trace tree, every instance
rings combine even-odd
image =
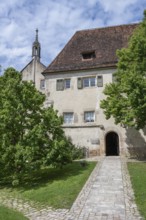
[[[41,168],[41,166],[46,166],[51,164],[55,166],[61,166],[67,163],[71,162],[72,158],[71,150],[73,145],[67,140],[61,127],[62,123],[62,117],[57,116],[57,111],[54,111],[52,107],[46,108],[42,107],[45,100],[45,95],[36,90],[32,82],[22,81],[21,74],[12,68],[8,68],[0,78],[0,148],[0,164],[4,174],[8,175],[12,174],[13,183],[17,183],[22,178],[24,174]]]
[[[104,110],[107,119],[113,116],[116,124],[119,123],[125,126],[133,127],[137,129],[143,128],[146,124],[146,10],[144,13],[144,18],[142,22],[138,26],[131,37],[127,48],[122,49],[117,51],[118,60],[117,70],[115,74],[116,82],[111,83],[106,86],[104,92],[106,99],[102,100],[100,105]]]

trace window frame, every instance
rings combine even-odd
[[[74,122],[74,113],[72,112],[64,112],[63,115],[63,120],[64,124],[68,125],[72,125]],[[65,120],[65,116],[69,115],[67,116],[69,116],[70,114],[71,118],[66,118]],[[66,121],[66,119],[67,119],[67,120]]]
[[[71,79],[69,78],[65,79],[56,79],[56,91],[62,91],[68,89],[72,88],[71,87]],[[68,80],[69,82],[69,88],[66,83]]]
[[[62,79],[57,79],[56,82],[56,91],[63,91],[64,89],[64,80]]]
[[[84,122],[87,123],[95,122],[95,111],[84,111]],[[89,115],[89,114],[93,114],[94,115]],[[89,119],[88,120],[88,118],[89,118]]]
[[[87,77],[83,77],[83,88],[89,88],[97,86],[96,85],[96,77],[93,76],[89,77],[91,76]],[[85,80],[88,80],[88,84],[86,87],[85,84]],[[92,80],[93,78],[94,80],[94,85],[91,83],[93,83]]]
[[[45,79],[40,79],[40,88],[41,90],[45,89],[46,85],[45,87]],[[43,83],[42,84],[42,82],[43,82]]]
[[[71,79],[69,78],[65,79],[64,80],[64,89],[70,89],[71,87]],[[69,87],[67,86],[67,82],[69,82]]]

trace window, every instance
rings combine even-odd
[[[71,82],[70,84],[71,80],[69,79],[64,79],[66,80],[62,79],[58,79],[56,82],[56,90],[58,91],[62,91],[62,90],[70,88],[70,86]]]
[[[45,81],[46,80],[42,79],[40,81],[40,89],[45,89]]]
[[[71,112],[67,112],[69,113],[64,113],[63,115],[65,125],[66,124],[73,124],[74,120],[74,114]]]
[[[91,77],[87,78],[83,78],[83,87],[94,87],[95,85],[95,77]]]
[[[90,83],[90,78],[84,78],[83,81],[83,87],[89,87]]]
[[[102,75],[98,75],[97,78],[97,86],[99,87],[103,87],[103,76]]]
[[[82,53],[83,60],[87,60],[92,59],[96,57],[95,52],[96,51],[91,51],[93,52],[88,52]]]
[[[64,88],[66,89],[70,88],[70,79],[65,79],[64,82]]]
[[[95,112],[93,111],[86,111],[88,112],[84,112],[84,121],[87,122],[94,122],[95,120]]]
[[[93,87],[95,86],[95,77],[91,77],[93,78],[90,78],[90,86]]]
[[[64,88],[64,80],[63,79],[59,79],[58,81],[57,79],[56,90],[58,91],[62,91]]]

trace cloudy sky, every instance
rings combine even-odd
[[[146,0],[0,0],[0,58],[1,72],[8,67],[12,66],[13,67],[20,71],[31,59],[32,49],[32,44],[35,39],[35,31],[37,27],[39,31],[39,41],[41,44],[41,62],[47,66],[55,57],[69,40],[76,31],[79,30],[124,24],[133,23],[141,21],[143,17],[143,12],[146,7]]]

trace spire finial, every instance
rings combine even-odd
[[[36,41],[38,41],[38,27],[36,30]]]

